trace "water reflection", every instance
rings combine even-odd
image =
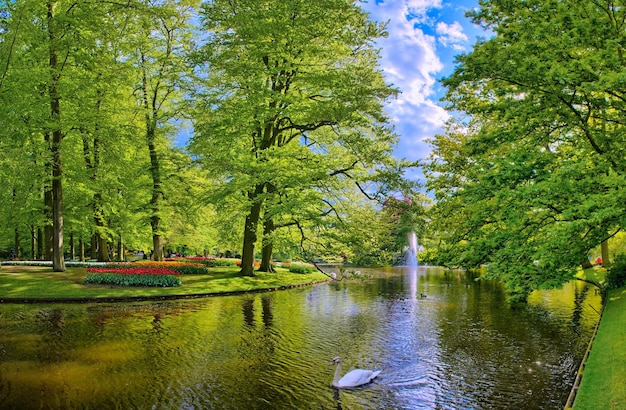
[[[262,294],[170,302],[108,305],[0,305],[0,408],[114,408],[281,409],[308,408],[333,409],[389,408],[400,409],[431,408],[562,408],[598,314],[600,298],[583,283],[573,283],[558,291],[533,293],[527,307],[508,309],[501,288],[493,282],[476,282],[464,272],[425,268],[395,269],[376,271],[369,281],[335,282],[314,287]],[[372,385],[349,391],[336,391],[330,387],[334,368],[328,364],[334,355],[344,358],[345,372],[352,367],[384,369]]]

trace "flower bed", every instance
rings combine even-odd
[[[145,286],[168,287],[177,286],[181,285],[181,280],[177,277],[181,273],[172,269],[157,267],[132,267],[127,264],[125,265],[120,264],[103,267],[92,267],[88,268],[85,283],[90,284],[99,284],[123,286]]]
[[[178,275],[181,273],[176,270],[166,268],[152,267],[125,267],[103,267],[101,268],[91,267],[87,269],[87,273],[113,273],[127,275]]]
[[[180,278],[174,275],[164,274],[129,274],[107,272],[103,273],[88,273],[85,280],[85,284],[96,284],[122,286],[132,286],[171,287],[180,286],[181,282]]]
[[[141,262],[127,263],[120,263],[107,265],[107,267],[116,267],[133,268],[139,266],[145,268],[161,268],[170,269],[178,272],[181,274],[208,274],[209,272],[208,267],[200,263],[186,262],[180,262],[166,261],[162,262],[148,261],[139,261]]]

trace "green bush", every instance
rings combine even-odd
[[[148,274],[142,275],[132,275],[108,273],[90,273],[86,275],[85,284],[99,284],[121,286],[163,287],[173,287],[180,286],[182,282],[178,277],[171,275],[152,275]]]
[[[608,268],[606,276],[606,281],[608,289],[614,289],[622,287],[626,284],[626,254],[621,254],[616,256],[614,263]]]
[[[305,274],[315,272],[317,268],[307,265],[296,265],[292,264],[289,268],[289,271],[293,273]]]
[[[181,274],[207,274],[210,272],[209,271],[208,267],[200,266],[167,266],[167,269],[171,269],[177,271]]]
[[[235,260],[223,259],[211,259],[207,260],[195,260],[192,262],[204,264],[208,267],[232,267],[236,266],[236,264]]]

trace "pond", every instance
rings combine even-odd
[[[464,272],[422,267],[361,271],[367,280],[333,282],[310,287],[266,293],[174,301],[109,304],[0,305],[0,409],[70,409],[77,408],[112,409],[488,409],[532,408],[562,409],[597,319],[602,301],[593,288],[581,282],[572,282],[560,290],[533,293],[527,306],[510,308],[500,285],[490,281],[476,281]],[[344,373],[352,367],[383,370],[374,382],[362,388],[337,391],[330,387],[334,372],[331,359],[341,355]]]

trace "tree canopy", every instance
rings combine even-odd
[[[368,19],[366,14],[352,2],[330,0],[314,2],[296,0],[238,1],[234,2],[215,0],[204,4],[201,14],[209,41],[197,54],[197,62],[205,69],[201,74],[204,86],[197,95],[202,113],[195,116],[195,130],[192,149],[206,167],[219,178],[222,197],[233,194],[239,196],[245,217],[243,240],[242,271],[251,275],[256,243],[262,226],[266,237],[285,224],[302,226],[333,216],[342,218],[336,204],[345,199],[346,193],[375,180],[380,172],[397,165],[391,153],[396,141],[383,112],[383,102],[396,91],[386,84],[382,74],[377,68],[378,53],[373,44],[375,38],[384,35],[384,27]]]
[[[274,245],[293,250],[291,243],[323,244],[330,251],[354,255],[350,230],[362,214],[379,215],[381,202],[393,190],[411,186],[401,177],[406,163],[391,156],[397,139],[383,110],[386,99],[398,92],[386,83],[379,69],[375,39],[385,34],[385,26],[371,21],[355,2],[343,0],[305,1],[248,1],[140,0],[118,2],[18,0],[0,3],[0,175],[9,182],[0,197],[0,251],[6,255],[9,247],[33,258],[54,259],[54,270],[64,270],[64,257],[75,257],[74,241],[79,241],[79,257],[105,260],[124,257],[124,246],[137,250],[153,250],[153,259],[161,259],[165,250],[204,253],[218,249],[244,253],[244,269],[250,269],[260,244],[265,268],[269,267]],[[194,133],[189,145],[176,139],[190,124]],[[370,230],[384,237],[384,222]]]
[[[626,9],[613,1],[550,0],[546,1],[502,0],[483,0],[478,10],[470,13],[473,21],[492,31],[494,36],[477,43],[472,52],[458,57],[458,65],[453,74],[443,81],[448,88],[447,99],[450,108],[470,115],[471,121],[451,123],[445,133],[432,138],[434,152],[427,166],[429,183],[436,195],[435,220],[444,240],[440,255],[443,262],[450,265],[474,267],[488,262],[490,276],[506,282],[513,299],[524,299],[532,289],[556,287],[572,278],[578,265],[587,260],[588,252],[623,228],[626,222],[625,191],[626,96],[624,64]]]

